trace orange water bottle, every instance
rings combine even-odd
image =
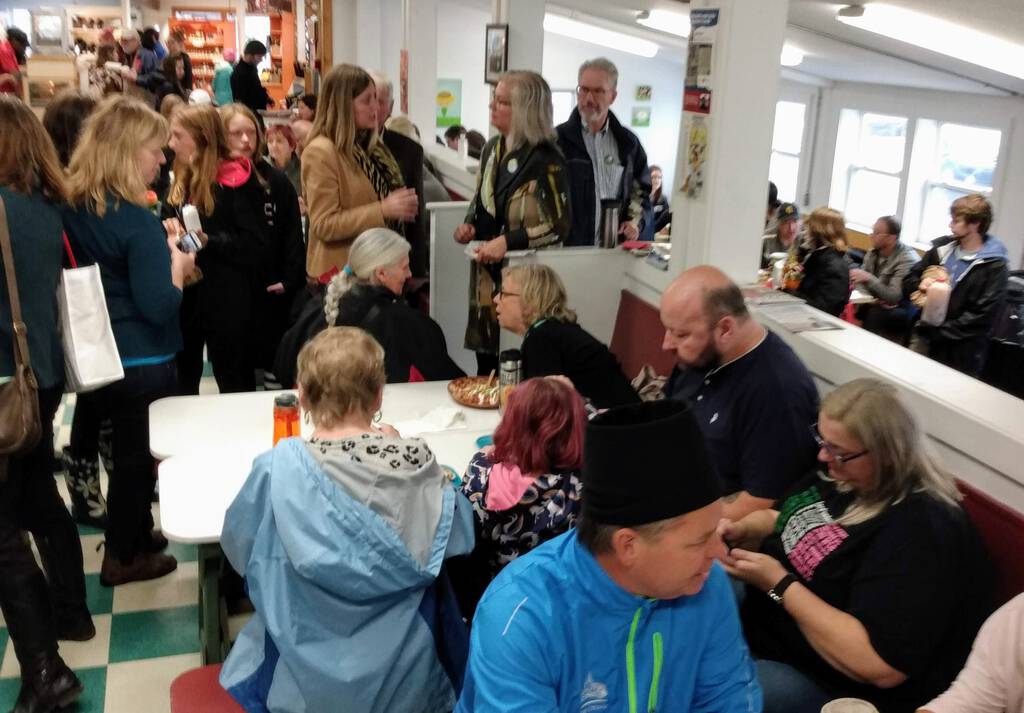
[[[299,412],[299,404],[297,396],[293,394],[283,394],[275,397],[273,413],[274,423],[273,444],[275,445],[282,439],[300,435]]]

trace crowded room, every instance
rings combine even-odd
[[[888,0],[300,0],[89,0],[93,4],[0,1],[0,713],[1024,713],[1024,202],[1024,5],[1014,1]]]

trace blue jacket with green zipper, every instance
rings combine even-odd
[[[740,626],[733,592],[724,571],[716,562],[700,593],[671,600],[653,600],[629,594],[613,582],[571,531],[544,544],[508,565],[491,584],[479,605],[473,622],[469,665],[456,713],[597,713],[604,711],[619,713],[759,713],[762,709],[762,695]]]

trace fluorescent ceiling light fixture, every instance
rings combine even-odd
[[[570,38],[648,58],[654,57],[658,51],[658,45],[653,42],[620,32],[610,30],[594,25],[578,21],[565,16],[547,13],[544,17],[544,30],[558,35]]]
[[[796,46],[788,44],[784,44],[781,53],[780,61],[781,65],[788,67],[794,67],[801,64],[805,56],[805,52]]]
[[[1024,46],[944,19],[903,8],[882,4],[872,3],[864,6],[863,16],[857,17],[836,15],[840,22],[1011,76],[1024,79]]]
[[[682,37],[688,37],[691,29],[689,15],[666,10],[654,9],[646,13],[646,17],[637,17],[637,23],[656,30]]]

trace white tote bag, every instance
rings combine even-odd
[[[65,360],[66,388],[77,393],[92,391],[124,378],[124,373],[109,317],[98,265],[78,267],[65,237],[65,246],[72,268],[63,270],[58,292],[58,301]]]

